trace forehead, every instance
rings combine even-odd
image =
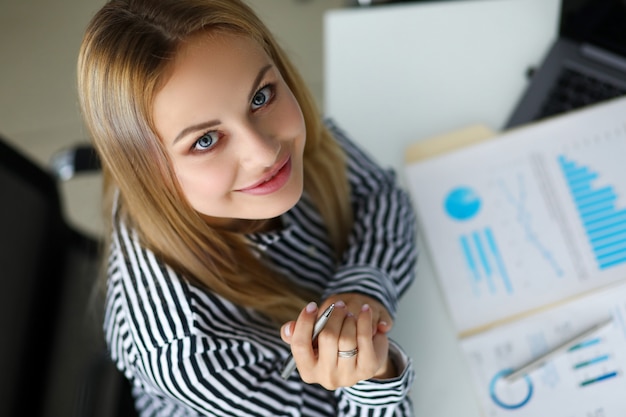
[[[178,130],[186,126],[202,122],[208,117],[218,119],[235,106],[240,106],[248,100],[260,70],[273,62],[258,43],[248,36],[220,32],[213,32],[193,36],[182,43],[164,76],[163,83],[156,93],[153,103],[153,118],[155,126],[161,137],[175,137]]]
[[[156,92],[156,100],[159,96],[168,95],[176,91],[194,93],[203,86],[212,90],[218,90],[227,85],[231,88],[238,86],[243,87],[244,81],[259,69],[272,61],[258,42],[247,36],[230,33],[218,32],[210,32],[194,35],[181,43],[171,63],[165,72],[160,86]]]
[[[197,34],[187,39],[180,44],[175,56],[173,67],[174,71],[181,66],[188,66],[193,63],[204,64],[208,61],[213,61],[211,67],[235,65],[241,62],[246,62],[251,65],[256,61],[265,62],[270,59],[259,43],[252,38],[241,34],[217,31]]]

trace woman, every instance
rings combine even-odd
[[[388,337],[398,298],[412,282],[415,267],[414,218],[407,194],[395,187],[393,174],[380,169],[330,122],[321,121],[308,90],[265,26],[243,2],[230,0],[112,0],[91,20],[81,47],[78,70],[80,101],[83,114],[103,163],[106,201],[112,214],[104,331],[114,361],[132,383],[138,411],[144,416],[239,415],[411,415],[411,405],[407,394],[414,376],[410,361]],[[333,303],[335,308],[321,334],[312,342],[314,324],[321,311]],[[291,352],[299,371],[281,379],[282,363]]]

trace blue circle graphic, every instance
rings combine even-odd
[[[512,373],[514,369],[504,369],[496,374],[492,379],[489,385],[489,390],[490,396],[494,403],[503,409],[512,410],[520,408],[524,406],[528,403],[532,396],[533,392],[533,386],[531,381],[527,374],[523,377],[527,385],[528,390],[526,396],[517,402],[507,403],[502,400],[498,396],[496,392],[496,385],[499,380],[504,377]]]
[[[481,200],[477,193],[476,194],[472,188],[462,186],[464,187],[458,187],[452,190],[446,197],[444,203],[445,210],[448,215],[454,219],[459,220],[467,220],[472,218],[479,212],[481,205]]]

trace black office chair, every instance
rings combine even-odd
[[[0,294],[0,416],[135,416],[129,385],[107,357],[102,335],[99,303],[94,298],[94,290],[100,270],[100,242],[69,225],[65,219],[57,179],[52,170],[44,169],[16,150],[0,136],[0,279],[3,287]],[[65,164],[77,171],[99,169],[97,158],[90,148],[78,148],[74,161],[65,160]]]

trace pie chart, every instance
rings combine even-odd
[[[481,200],[477,193],[472,188],[464,186],[460,186],[455,188],[449,192],[444,201],[444,207],[446,214],[455,220],[465,221],[472,218],[479,212],[481,205]]]

